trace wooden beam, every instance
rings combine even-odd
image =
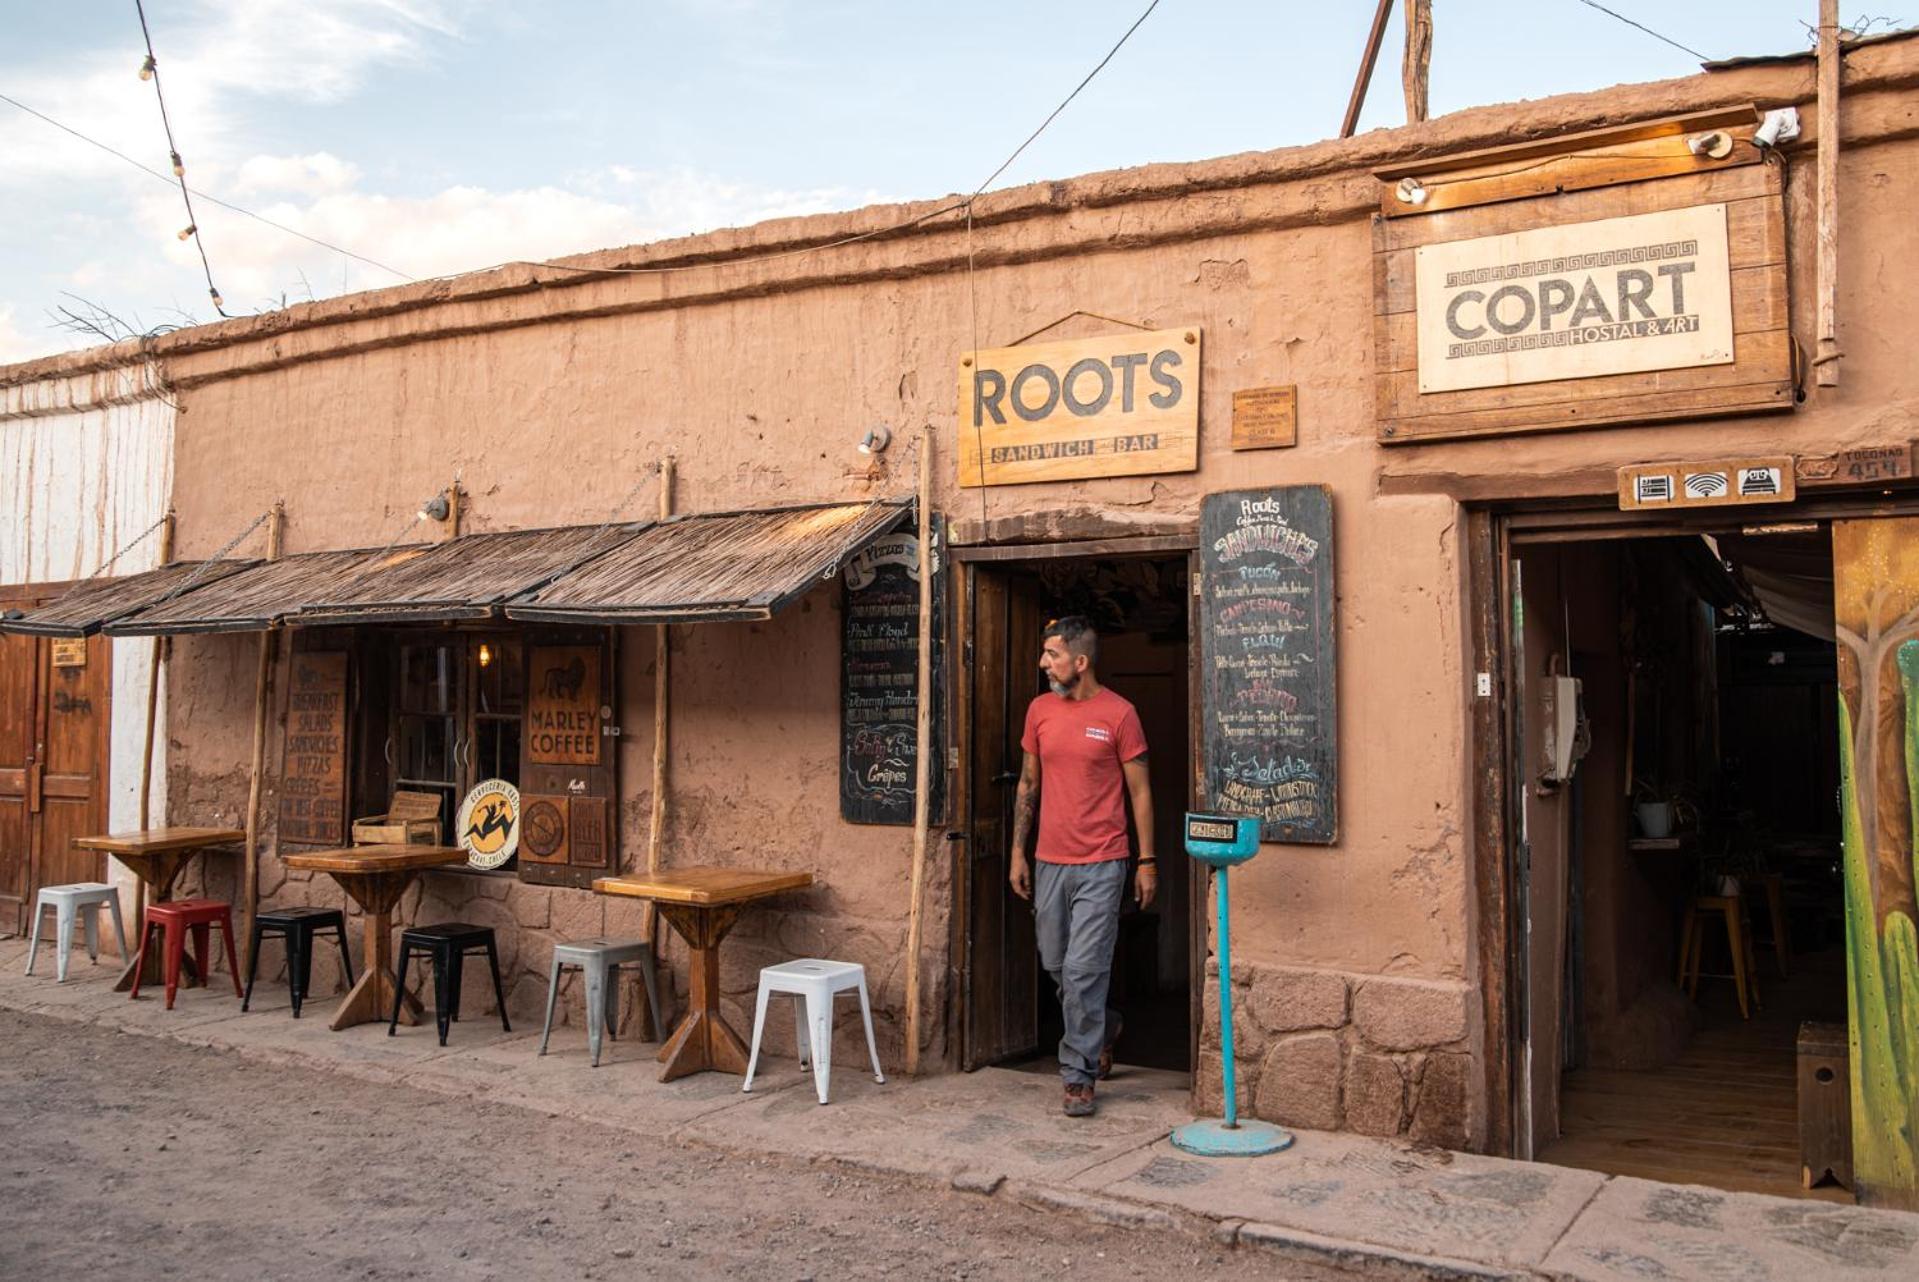
[[[921,432],[918,489],[918,541],[919,616],[917,670],[917,712],[914,817],[906,962],[905,1071],[908,1076],[917,1075],[919,1065],[921,1020],[921,955],[926,849],[929,836],[932,739],[933,560],[931,542],[931,484],[932,428],[927,426]]]
[[[1382,42],[1393,0],[1379,0],[1355,82],[1338,137],[1343,139],[1352,137],[1360,115]]]
[[[259,875],[259,817],[262,789],[271,672],[279,635],[278,627],[270,627],[261,632],[256,673],[253,738],[250,766],[250,780],[245,822],[245,841],[240,921],[235,925],[243,943],[241,964],[250,968],[252,960],[252,925],[257,912]],[[280,560],[285,519],[284,501],[275,501],[268,524],[267,561]]]
[[[1816,348],[1813,363],[1816,386],[1838,387],[1840,351],[1836,340],[1836,299],[1838,192],[1839,112],[1841,57],[1837,0],[1820,0],[1817,54],[1817,294]]]
[[[656,627],[656,668],[654,688],[654,740],[651,806],[646,854],[646,870],[649,875],[658,874],[667,800],[667,763],[669,748],[669,705],[670,625],[662,624]],[[662,458],[659,467],[658,516],[664,521],[673,514],[673,486],[676,468],[675,458],[669,454]],[[648,899],[642,909],[643,936],[657,955],[659,950],[656,938],[658,917],[654,902]],[[663,1017],[649,1007],[641,1024],[641,1035],[664,1038],[668,1030]]]
[[[1402,66],[1402,84],[1405,98],[1407,123],[1419,123],[1428,120],[1429,94],[1429,77],[1433,32],[1432,0],[1408,0],[1405,16],[1405,45]]]
[[[170,646],[168,638],[155,635],[150,656],[138,813],[138,828],[144,831],[151,827],[151,795],[158,696],[163,668],[163,660]],[[171,563],[177,527],[177,514],[170,506],[164,517],[156,569]],[[136,878],[133,920],[138,927],[143,921],[146,898],[144,881]]]

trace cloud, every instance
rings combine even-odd
[[[348,189],[355,185],[360,175],[357,167],[326,152],[300,156],[255,155],[240,164],[232,190],[235,196],[244,197],[268,193],[293,193],[316,196]]]

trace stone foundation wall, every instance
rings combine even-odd
[[[1480,1138],[1471,1038],[1474,990],[1467,984],[1318,970],[1235,964],[1232,969],[1237,1096],[1241,1112],[1288,1126],[1401,1137],[1454,1149],[1472,1148]],[[1216,962],[1209,962],[1196,1088],[1201,1114],[1218,1116],[1223,1106]]]

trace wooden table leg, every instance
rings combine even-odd
[[[177,878],[195,851],[161,853],[138,862],[122,857],[122,862],[149,886],[148,904],[170,901]],[[137,916],[128,959],[114,987],[115,992],[131,991],[145,935],[145,909]],[[149,983],[164,974],[164,958],[158,937],[147,949],[145,977]],[[189,950],[182,958],[180,981],[182,987],[197,986],[202,980]]]
[[[749,1054],[740,1036],[726,1023],[720,1011],[719,946],[740,915],[741,908],[731,905],[714,907],[660,903],[659,912],[687,943],[691,953],[688,1006],[680,1023],[657,1054],[663,1065],[659,1080],[666,1082],[701,1071],[718,1071],[744,1075]]]
[[[391,1019],[398,985],[393,970],[394,955],[391,914],[413,877],[413,873],[336,874],[336,879],[363,909],[363,953],[362,974],[344,999],[329,1026],[336,1031],[364,1023],[385,1023]],[[401,995],[400,1022],[409,1026],[419,1023],[424,1008],[409,992]]]

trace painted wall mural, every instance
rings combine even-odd
[[[1919,1209],[1919,896],[1919,853],[1914,844],[1919,828],[1919,518],[1834,522],[1833,535],[1843,777],[1844,847],[1854,1173],[1862,1203]]]

